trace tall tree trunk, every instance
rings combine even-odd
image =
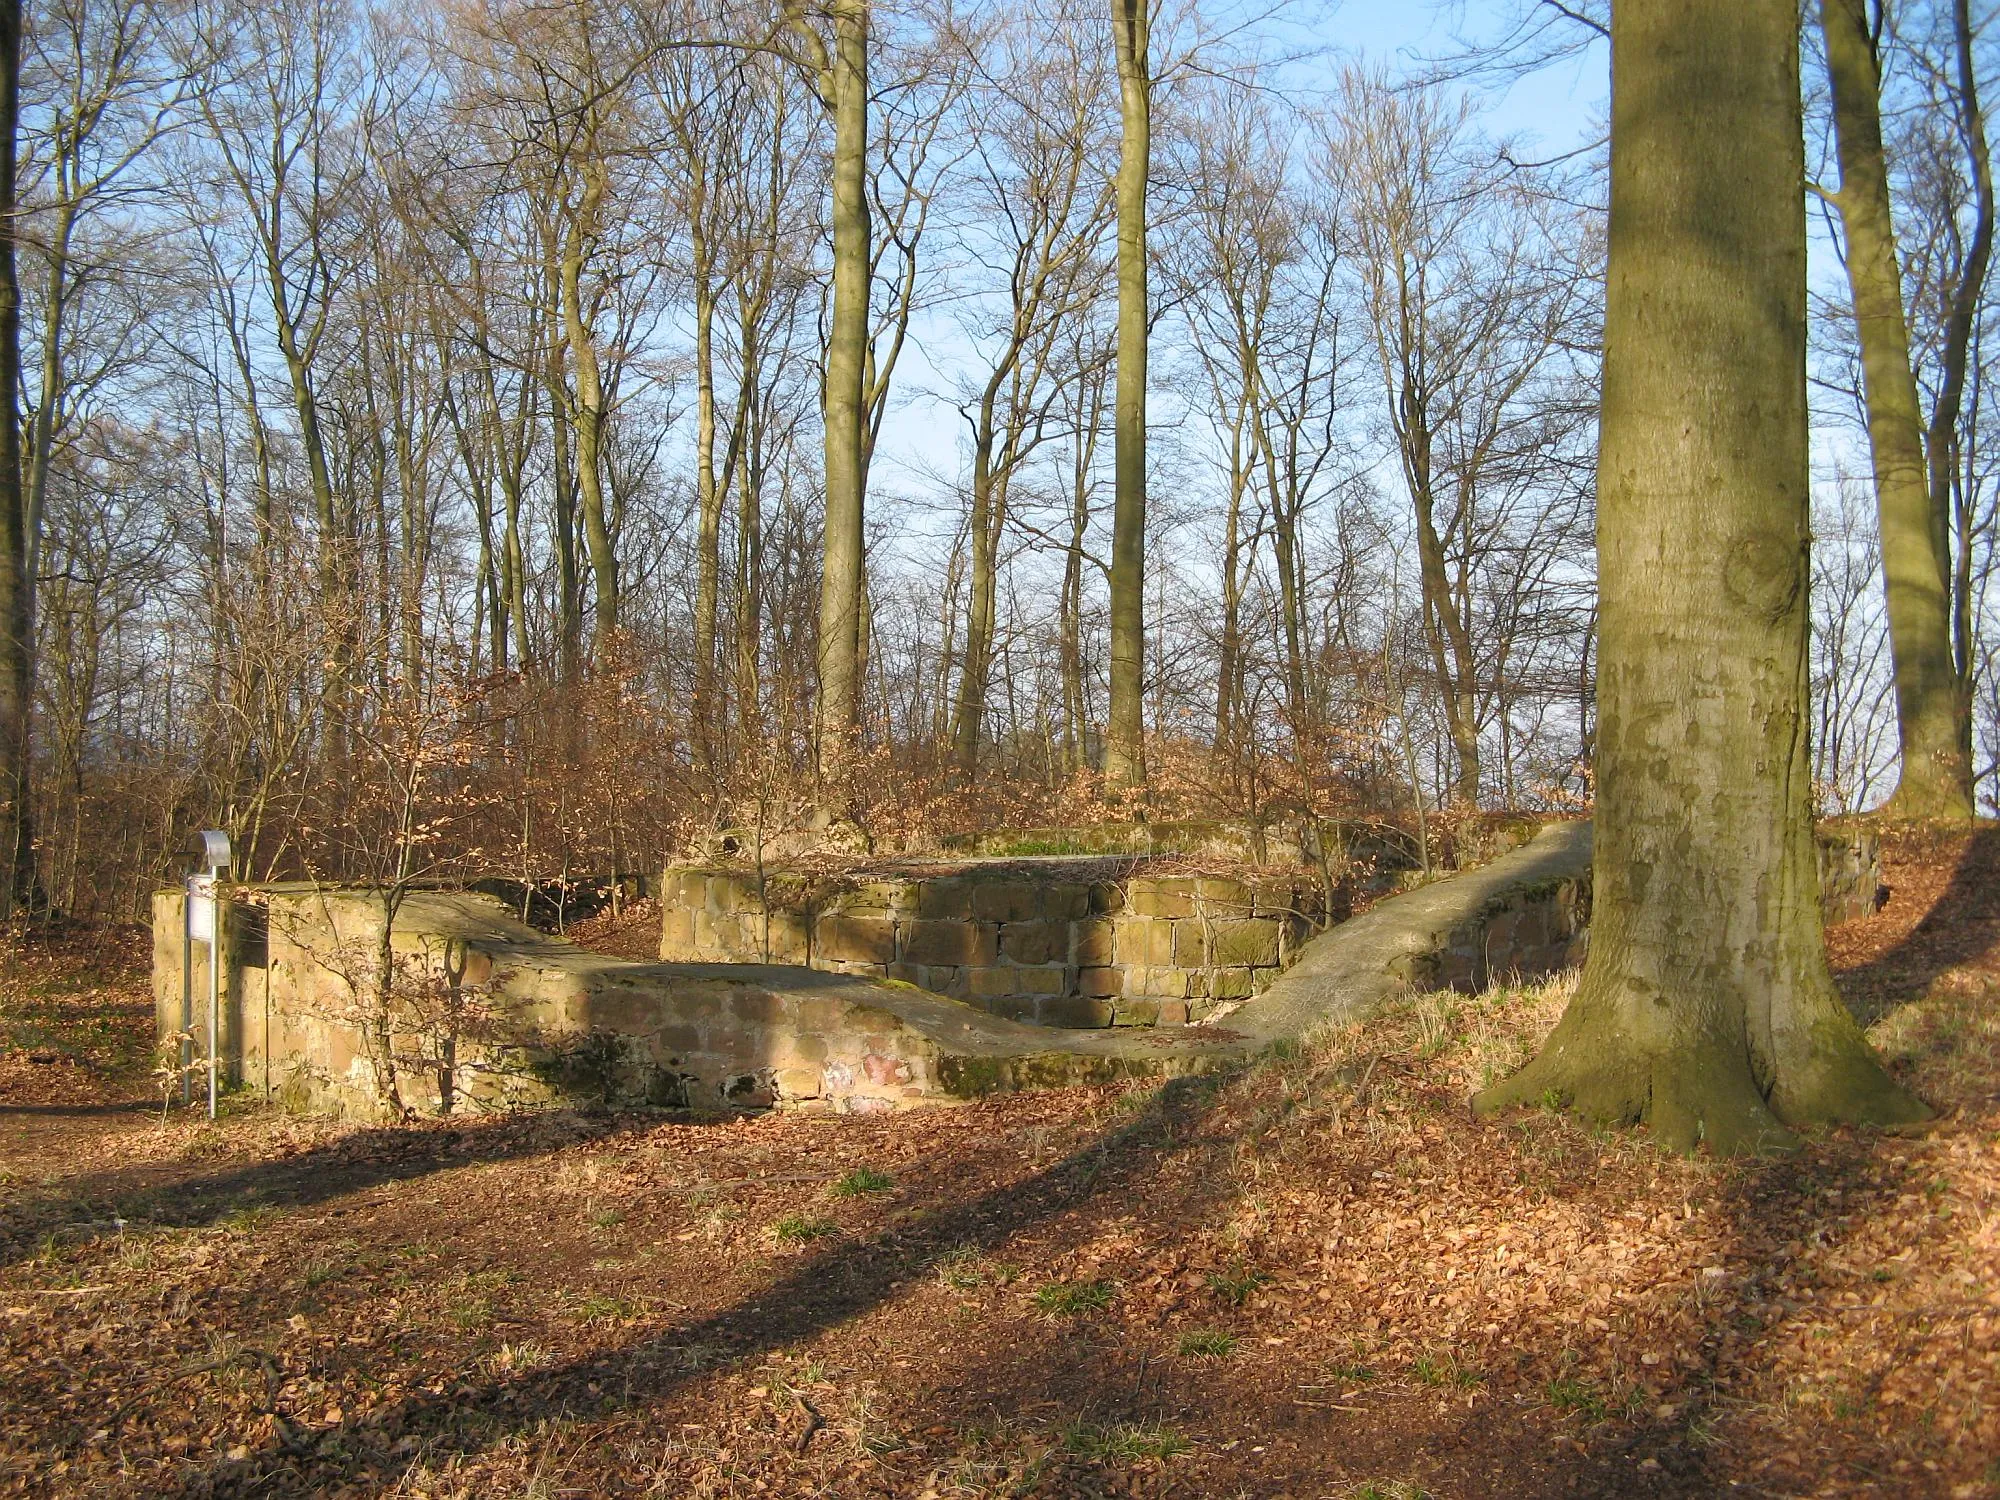
[[[1237,710],[1242,674],[1241,606],[1244,577],[1241,533],[1243,500],[1249,484],[1249,461],[1244,454],[1244,426],[1247,415],[1240,407],[1231,428],[1230,459],[1221,565],[1222,611],[1214,717],[1214,750],[1225,762],[1235,768]]]
[[[1306,663],[1308,633],[1305,618],[1304,558],[1299,533],[1300,513],[1303,507],[1302,486],[1292,455],[1296,446],[1290,446],[1282,463],[1261,401],[1255,432],[1263,460],[1270,511],[1276,569],[1279,581],[1286,698],[1294,749],[1308,795],[1315,776],[1318,719],[1310,693]]]
[[[491,361],[486,360],[483,367],[495,418],[498,461],[504,505],[504,522],[501,579],[513,649],[514,670],[526,672],[531,664],[526,591],[527,568],[522,523],[526,464],[531,447],[534,418],[534,381],[528,372],[522,371],[516,389],[516,410],[511,426],[513,440],[506,439],[510,426],[502,419]],[[496,661],[504,670],[506,663],[504,653],[496,652]]]
[[[1138,788],[1145,784],[1144,731],[1146,476],[1146,410],[1148,343],[1147,185],[1150,163],[1150,0],[1112,0],[1114,40],[1120,86],[1122,136],[1116,183],[1118,312],[1114,442],[1115,499],[1110,579],[1110,701],[1105,750],[1105,779],[1114,787]]]
[[[526,566],[521,519],[523,493],[520,477],[517,473],[511,482],[503,483],[504,525],[502,547],[501,587],[507,610],[507,627],[511,632],[514,668],[525,672],[532,666],[526,605]],[[496,662],[505,670],[505,657],[496,654]]]
[[[1934,544],[1950,590],[1957,726],[1969,787],[1972,747],[1972,699],[1975,663],[1973,632],[1973,525],[1970,496],[1961,471],[1965,457],[1959,426],[1973,339],[1990,264],[1995,226],[1995,193],[1983,110],[1978,93],[1968,0],[1953,0],[1953,27],[1957,76],[1957,106],[1973,179],[1973,225],[1947,319],[1942,381],[1926,436]]]
[[[984,390],[975,429],[969,538],[971,566],[965,645],[953,722],[953,754],[960,771],[970,773],[976,770],[991,669],[996,612],[998,542],[1004,522],[1002,494],[1005,485],[996,481],[993,462],[997,400],[1006,369],[995,370]]]
[[[1434,525],[1434,497],[1428,485],[1415,492],[1416,537],[1421,583],[1423,623],[1439,688],[1440,700],[1458,767],[1454,799],[1468,809],[1478,806],[1482,768],[1478,730],[1474,709],[1474,669],[1471,637],[1460,615],[1446,569],[1444,545]]]
[[[713,718],[716,677],[716,641],[720,570],[719,541],[722,498],[715,463],[716,423],[713,341],[715,302],[707,237],[702,219],[705,209],[697,196],[690,206],[690,231],[693,243],[696,399],[696,477],[698,513],[694,638],[693,731],[695,742],[705,760],[713,758],[717,738]]]
[[[1080,357],[1074,408],[1075,438],[1070,460],[1071,515],[1061,588],[1061,669],[1063,693],[1065,772],[1073,777],[1090,764],[1089,697],[1085,673],[1082,620],[1090,493],[1102,416],[1105,370]]]
[[[1731,1154],[1792,1145],[1792,1127],[1828,1122],[1913,1122],[1927,1111],[1886,1076],[1833,988],[1820,930],[1807,739],[1809,472],[1805,386],[1805,236],[1797,10],[1794,0],[1624,0],[1614,9],[1611,204],[1597,533],[1602,598],[1594,919],[1590,954],[1574,1001],[1534,1062],[1475,1101],[1481,1110],[1557,1097],[1586,1120],[1646,1124],[1664,1144]]]
[[[581,591],[575,535],[575,483],[570,454],[570,435],[573,426],[572,405],[566,377],[567,338],[552,331],[561,316],[560,275],[551,264],[549,293],[557,305],[551,309],[551,332],[543,364],[543,375],[550,406],[548,415],[551,444],[551,486],[558,573],[557,680],[567,685],[580,677],[582,657],[582,620]]]
[[[572,407],[576,448],[576,483],[581,502],[585,546],[592,574],[595,647],[605,651],[619,627],[618,579],[614,546],[603,494],[603,437],[606,411],[595,341],[582,304],[581,277],[590,239],[594,238],[605,186],[601,163],[586,167],[586,185],[570,225],[561,264],[561,302],[567,341],[575,366],[576,390]]]
[[[0,917],[34,906],[37,889],[31,795],[31,725],[34,671],[32,600],[28,561],[31,546],[19,441],[20,317],[16,246],[16,172],[22,20],[21,0],[0,0],[0,857],[7,864],[0,885]]]
[[[30,423],[25,461],[25,534],[27,550],[26,583],[29,593],[28,617],[34,619],[47,488],[57,432],[64,425],[66,320],[72,243],[76,217],[75,205],[66,201],[58,207],[46,254],[39,400]]]
[[[1880,70],[1869,0],[1823,0],[1821,15],[1842,183],[1835,199],[1846,234],[1846,264],[1859,342],[1875,483],[1901,748],[1901,774],[1888,809],[1900,816],[1970,818],[1972,811],[1970,754],[1959,726],[1960,698],[1952,657],[1950,591],[1937,543],[1934,505],[1925,470],[1924,429],[1910,353],[1880,116]]]
[[[739,480],[735,665],[736,714],[742,753],[754,753],[763,733],[761,671],[762,572],[761,455],[747,454]]]
[[[1394,424],[1416,520],[1415,537],[1419,564],[1421,621],[1458,770],[1453,797],[1466,807],[1477,807],[1481,774],[1479,741],[1473,707],[1473,653],[1470,635],[1458,611],[1446,562],[1445,545],[1437,528],[1433,433],[1430,420],[1429,393],[1412,363],[1410,345],[1404,344],[1399,388],[1394,394]]]
[[[765,394],[762,388],[762,357],[759,330],[761,303],[740,302],[740,362],[733,441],[742,456],[736,468],[738,485],[734,689],[741,754],[756,756],[763,737],[762,672],[763,557],[762,552],[762,495],[766,467]]]
[[[825,365],[824,426],[826,496],[818,647],[820,767],[823,774],[838,777],[850,757],[859,710],[865,488],[864,384],[869,342],[870,216],[867,192],[869,0],[834,0],[835,34],[826,91],[834,116],[835,140],[832,178],[833,304]]]

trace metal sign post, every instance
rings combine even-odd
[[[207,873],[188,877],[186,901],[186,936],[184,947],[183,1030],[192,1027],[192,946],[195,941],[206,941],[209,952],[209,987],[207,1029],[208,1114],[211,1121],[217,1116],[220,998],[221,982],[220,945],[222,922],[219,907],[219,881],[231,862],[231,844],[226,831],[205,829],[201,834],[202,857]],[[191,1059],[185,1056],[189,1044],[183,1043],[183,1102],[189,1102]]]
[[[193,1029],[193,951],[196,917],[195,877],[191,875],[184,880],[183,984],[181,994],[179,1069],[181,1101],[184,1106],[192,1101]]]

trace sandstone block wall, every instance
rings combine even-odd
[[[1875,911],[1880,881],[1878,838],[1872,831],[1825,828],[1818,831],[1817,851],[1823,918],[1829,925],[1870,915]]]
[[[1426,971],[1407,976],[1422,988],[1447,988],[1476,994],[1494,983],[1512,981],[1532,983],[1564,971],[1580,962],[1587,942],[1591,888],[1589,879],[1563,881],[1519,891],[1497,906],[1452,929],[1443,947],[1431,956]]]
[[[266,913],[261,906],[232,896],[226,885],[218,902],[219,942],[218,1073],[225,1087],[250,1082],[262,1085],[268,1048],[269,982]],[[188,1022],[196,1037],[191,1052],[198,1061],[207,1058],[210,945],[202,940],[192,944],[192,1005],[183,1011],[185,892],[179,887],[156,892],[153,899],[153,985],[157,1035],[164,1042]]]
[[[391,943],[396,969],[388,1044],[402,1101],[418,1109],[493,1109],[557,1099],[699,1108],[790,1107],[860,1114],[904,1108],[952,1094],[937,1043],[870,1000],[884,993],[830,976],[797,973],[709,978],[600,956],[522,926],[497,900],[472,893],[421,892],[399,911]],[[239,888],[223,933],[221,1071],[224,1081],[266,1093],[288,1107],[372,1116],[376,1108],[375,1076],[364,1034],[378,1007],[372,980],[384,916],[371,892],[264,886]],[[181,1027],[182,893],[171,889],[154,898],[154,986],[159,1036],[167,1038]],[[207,945],[197,944],[194,991],[198,1029],[206,1022]]]
[[[1301,875],[1251,880],[1136,874],[1108,879],[1099,862],[1050,860],[1045,869],[954,867],[933,875],[916,869],[881,878],[815,886],[790,873],[764,877],[737,868],[671,868],[662,880],[662,959],[673,962],[801,964],[831,972],[904,981],[1009,1018],[1062,1027],[1181,1024],[1204,1019],[1217,1005],[1259,994],[1285,970],[1304,941],[1323,924],[1326,902],[1317,885]]]

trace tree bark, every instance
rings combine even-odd
[[[818,646],[820,767],[823,775],[838,776],[851,756],[859,708],[866,458],[864,383],[869,344],[870,214],[867,192],[869,0],[837,0],[833,7],[835,37],[824,92],[834,115],[835,143],[832,179],[833,305],[826,360],[824,401],[825,515]]]
[[[1083,772],[1091,762],[1089,708],[1083,645],[1084,584],[1092,479],[1101,420],[1105,371],[1101,365],[1080,368],[1074,406],[1074,445],[1069,462],[1070,494],[1069,536],[1059,597],[1063,715],[1064,770],[1071,777]]]
[[[1949,592],[1957,728],[1969,789],[1972,751],[1972,702],[1976,654],[1973,632],[1973,519],[1961,472],[1964,456],[1959,427],[1974,334],[1990,264],[1995,226],[1995,195],[1983,109],[1978,95],[1969,0],[1953,0],[1953,30],[1957,73],[1956,102],[1972,175],[1973,223],[1947,319],[1942,380],[1926,436],[1934,546]]]
[[[576,479],[571,460],[571,433],[574,427],[573,404],[569,390],[567,324],[563,311],[562,276],[556,226],[553,221],[545,226],[544,308],[543,313],[546,344],[540,361],[542,378],[549,404],[550,482],[556,549],[557,597],[556,648],[558,681],[566,685],[576,682],[582,673],[582,603],[576,540]]]
[[[986,704],[996,617],[997,571],[1000,535],[1004,525],[1004,479],[996,481],[994,470],[995,410],[1006,369],[996,370],[985,387],[974,432],[974,454],[969,538],[971,551],[970,596],[966,621],[966,642],[953,721],[953,754],[960,771],[969,774],[976,771]]]
[[[584,310],[581,282],[585,261],[598,231],[598,220],[606,187],[603,164],[586,164],[584,189],[566,230],[564,251],[560,264],[560,290],[566,342],[575,365],[576,389],[571,408],[575,429],[577,490],[580,497],[586,550],[592,575],[594,634],[597,651],[606,651],[619,626],[619,593],[615,549],[603,495],[603,439],[606,411],[594,333]]]
[[[694,645],[693,734],[705,760],[713,758],[717,737],[715,730],[716,645],[720,568],[719,542],[722,499],[715,462],[716,418],[713,343],[715,296],[707,231],[705,193],[698,186],[690,195],[697,402],[696,422],[698,523]]]
[[[31,794],[32,759],[30,730],[34,676],[32,581],[28,573],[30,542],[19,433],[20,369],[20,299],[17,266],[16,170],[22,25],[21,0],[0,0],[0,861],[0,918],[34,906],[37,888]]]
[[[1242,408],[1251,404],[1246,400],[1232,418],[1221,568],[1222,612],[1218,653],[1213,737],[1215,754],[1227,765],[1236,769],[1238,702],[1242,686],[1242,647],[1241,608],[1245,574],[1242,537],[1243,503],[1250,481],[1250,459],[1246,456],[1245,425],[1251,418]]]
[[[1589,1121],[1646,1124],[1663,1144],[1731,1154],[1794,1144],[1793,1127],[1832,1122],[1906,1123],[1928,1112],[1885,1074],[1832,987],[1820,927],[1806,731],[1809,485],[1805,375],[1805,237],[1797,14],[1793,0],[1623,0],[1614,13],[1611,212],[1597,523],[1602,598],[1594,919],[1590,954],[1575,999],[1533,1063],[1474,1102],[1481,1111],[1553,1098]]]
[[[1972,813],[1970,758],[1959,724],[1960,697],[1952,656],[1950,591],[1935,541],[1933,498],[1926,480],[1923,420],[1911,361],[1880,116],[1880,68],[1867,0],[1823,0],[1821,15],[1841,176],[1836,202],[1846,236],[1846,264],[1861,355],[1866,414],[1872,453],[1901,749],[1901,773],[1887,810],[1900,816],[1969,818]]]
[[[1122,137],[1116,183],[1118,300],[1116,389],[1114,401],[1114,512],[1110,583],[1110,698],[1104,762],[1106,781],[1114,787],[1139,788],[1145,785],[1144,724],[1146,477],[1146,396],[1148,380],[1147,185],[1150,162],[1150,0],[1113,0],[1113,28],[1120,88]]]

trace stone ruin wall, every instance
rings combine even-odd
[[[931,981],[1004,1016],[1058,1025],[1153,1024],[1225,1011],[1275,979],[1309,931],[1311,887],[1184,876],[1085,881],[1028,880],[1011,864],[1006,875],[952,875],[858,884],[817,895],[794,883],[771,904],[772,958],[835,972],[703,975],[600,957],[522,927],[487,897],[441,893],[414,898],[398,925],[397,952],[427,963],[456,942],[465,986],[489,999],[504,1026],[462,1040],[457,1088],[466,1102],[490,1108],[554,1097],[630,1102],[873,1111],[982,1091],[980,1067],[933,1043],[838,975]],[[268,886],[236,889],[224,907],[221,1027],[224,1081],[261,1090],[294,1108],[361,1107],[367,1084],[348,989],[327,957],[379,934],[379,904],[367,893]],[[1518,888],[1388,965],[1401,983],[1468,990],[1557,971],[1579,960],[1589,933],[1588,877]],[[760,962],[764,923],[746,872],[680,869],[668,923],[705,962]],[[1843,833],[1820,841],[1824,905],[1830,922],[1873,910],[1879,876],[1872,836]],[[163,1039],[180,1025],[180,890],[155,896],[154,990]],[[194,949],[197,1029],[205,1020],[207,946]],[[434,1092],[413,1076],[411,1101],[431,1108]],[[1059,1068],[1046,1081],[1077,1081]],[[421,1050],[399,1036],[398,1053]]]
[[[1828,827],[1818,830],[1816,842],[1817,863],[1823,919],[1829,925],[1868,916],[1877,910],[1882,885],[1877,834],[1867,830]]]
[[[1417,989],[1447,989],[1476,994],[1497,983],[1534,983],[1580,965],[1587,947],[1591,907],[1591,883],[1588,878],[1564,881],[1516,892],[1502,905],[1451,931],[1437,950],[1412,962],[1400,977]]]
[[[908,873],[817,891],[790,873],[759,878],[753,871],[711,867],[670,868],[662,883],[662,959],[671,962],[799,964],[834,972],[907,982],[1012,1019],[1062,1027],[1186,1024],[1203,1020],[1219,1006],[1262,992],[1290,965],[1299,948],[1323,923],[1327,903],[1317,884],[1303,875],[1244,880],[1192,875],[1139,875],[1120,880],[1079,877],[1075,862],[1052,861],[1049,872]]]
[[[396,1000],[391,1045],[403,1100],[426,1113],[440,1109],[446,1073],[456,1107],[477,1111],[556,1101],[713,1109],[784,1107],[869,1114],[933,1103],[965,1087],[938,1046],[836,976],[807,975],[805,984],[701,976],[592,954],[523,927],[488,895],[438,892],[412,897],[398,920],[392,947],[411,978],[455,970],[467,1013],[451,1035],[448,1069],[439,1029],[424,1024],[408,993]],[[219,1068],[222,1085],[250,1089],[289,1109],[373,1116],[373,1074],[364,1049],[354,972],[380,937],[380,903],[368,892],[236,885],[223,900]],[[157,1034],[164,1042],[181,1026],[183,892],[170,888],[155,895],[153,976]],[[208,944],[193,947],[196,1055],[205,1058]]]

